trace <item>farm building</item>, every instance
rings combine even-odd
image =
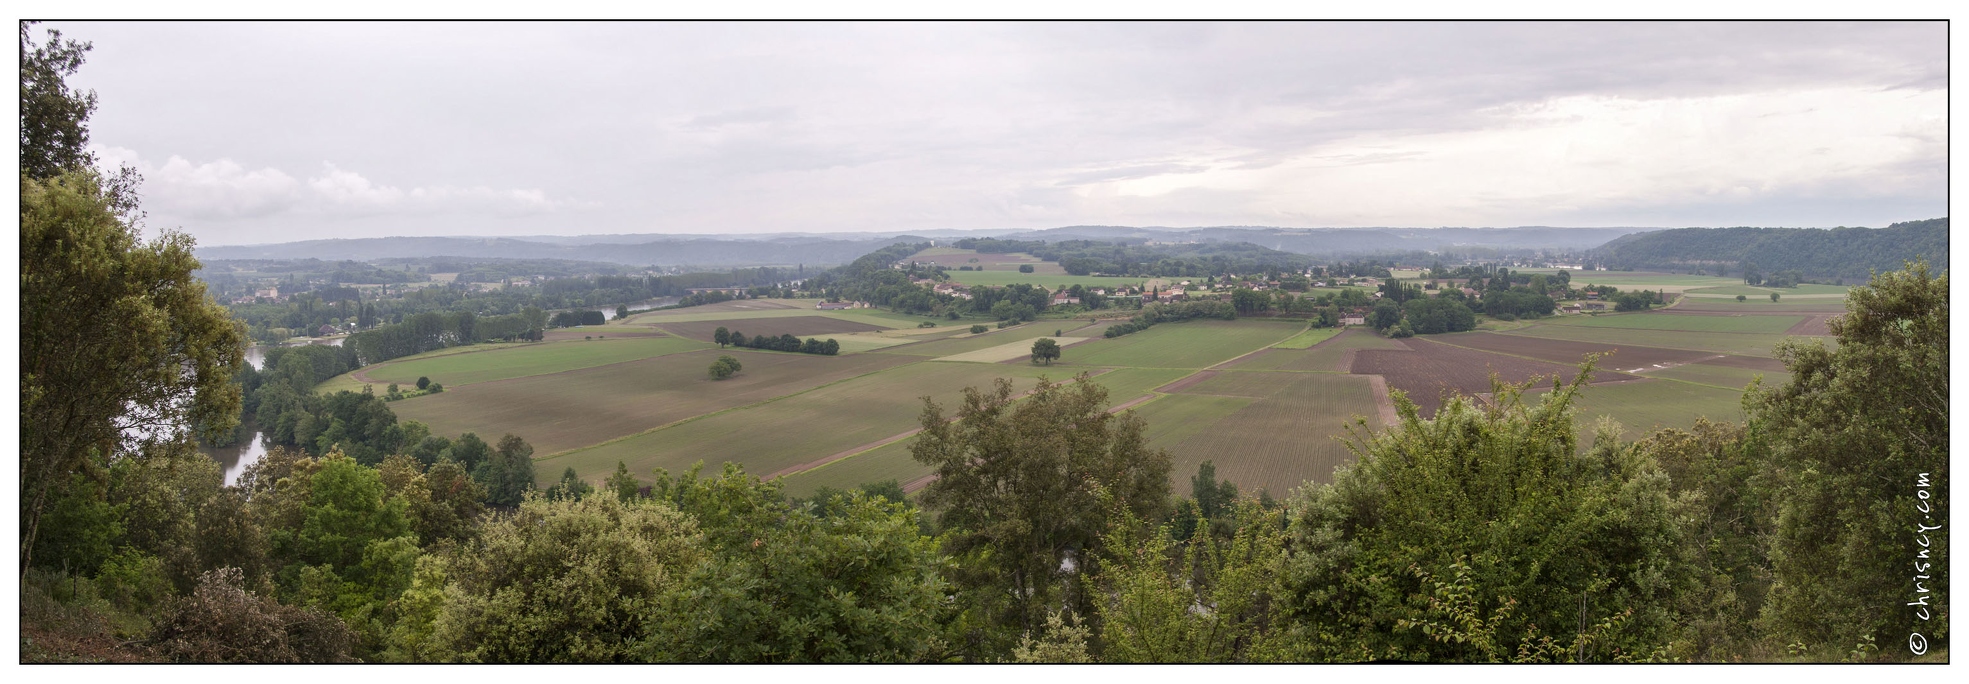
[[[1079,298],[1063,292],[1054,295],[1051,301],[1052,305],[1057,306],[1061,305],[1078,304],[1082,301]]]
[[[740,287],[722,287],[720,288],[685,288],[689,294],[697,294],[715,292],[724,293],[734,295],[740,295],[746,293],[746,288]]]
[[[1366,321],[1365,317],[1357,314],[1353,314],[1342,317],[1341,321],[1342,325],[1366,325]]]
[[[817,309],[822,310],[839,310],[852,308],[851,303],[841,302],[822,302],[817,305]]]

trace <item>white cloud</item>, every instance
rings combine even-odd
[[[174,155],[159,165],[128,148],[93,146],[104,168],[133,167],[145,178],[140,194],[153,222],[173,227],[184,222],[202,223],[254,220],[284,215],[331,219],[397,215],[428,215],[436,213],[495,216],[532,214],[567,208],[589,208],[596,205],[557,200],[538,188],[500,190],[483,186],[462,187],[445,185],[417,186],[407,190],[373,181],[360,173],[323,161],[321,171],[304,182],[277,168],[250,169],[229,157],[200,163]]]

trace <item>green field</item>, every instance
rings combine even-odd
[[[1543,325],[1650,330],[1668,330],[1698,332],[1781,334],[1806,318],[1798,315],[1686,315],[1667,313],[1629,313],[1622,314],[1591,316],[1572,316],[1543,321]]]
[[[379,386],[388,383],[414,383],[420,376],[445,385],[447,390],[475,383],[576,370],[707,348],[714,345],[673,337],[567,341],[525,345],[467,354],[452,354],[390,361],[358,371]]]
[[[1401,350],[1407,348],[1397,341],[1381,337],[1364,328],[1349,328],[1323,343],[1305,350],[1271,349],[1227,366],[1235,370],[1271,370],[1333,372],[1344,373],[1349,370],[1341,366],[1350,350],[1375,349]]]
[[[454,438],[467,431],[492,440],[508,432],[527,438],[540,456],[587,446],[717,411],[759,402],[908,363],[910,358],[875,355],[827,356],[731,350],[705,350],[586,369],[451,387],[444,392],[390,403],[401,419],[424,421],[436,434]],[[744,370],[726,381],[713,381],[707,374],[708,365],[722,354],[742,361]]]
[[[1086,366],[1152,367],[1163,368],[1205,368],[1280,342],[1294,335],[1302,324],[1271,321],[1242,320],[1232,321],[1195,320],[1160,324],[1147,330],[1119,337],[1094,341],[1068,349],[1059,363]]]
[[[1735,301],[1734,297],[1697,298],[1699,297],[1685,297],[1673,305],[1674,310],[1699,311],[1713,311],[1750,314],[1799,313],[1843,313],[1846,309],[1844,298],[1790,298],[1775,302],[1769,301],[1768,297],[1747,298],[1744,302]]]
[[[946,272],[952,281],[972,286],[1002,286],[1022,283],[1054,289],[1060,286],[1082,285],[1088,287],[1101,287],[1112,288],[1142,285],[1147,279],[1104,276],[1077,276],[1064,273],[1021,273],[1015,270],[960,271],[951,270]]]
[[[1779,293],[1781,298],[1793,296],[1844,296],[1852,288],[1845,286],[1810,284],[1801,284],[1794,288],[1770,288],[1738,284],[1739,285],[1704,288],[1687,291],[1692,296],[1705,296],[1712,295],[1733,297],[1739,295],[1768,299],[1768,293]]]
[[[1584,390],[1577,401],[1579,430],[1582,448],[1590,446],[1598,416],[1610,416],[1621,425],[1623,439],[1633,440],[1657,429],[1671,427],[1688,428],[1699,415],[1715,420],[1742,421],[1741,392],[1663,380],[1650,381],[1591,386]],[[1536,400],[1535,393],[1527,393],[1526,401]]]
[[[1213,460],[1219,478],[1236,482],[1247,491],[1263,488],[1280,497],[1308,481],[1329,482],[1334,469],[1353,458],[1341,438],[1356,416],[1366,417],[1370,426],[1379,426],[1370,380],[1364,376],[1312,373],[1227,372],[1144,406],[1160,412],[1142,411],[1151,426],[1151,445],[1171,450],[1175,474],[1192,474],[1204,460]],[[1183,423],[1183,427],[1159,431],[1153,428],[1159,420]],[[1212,392],[1243,392],[1246,396],[1212,396]]]
[[[1340,332],[1340,328],[1311,328],[1273,346],[1283,349],[1307,349],[1336,335]]]
[[[1717,333],[1566,325],[1539,325],[1500,334],[1612,344],[1623,344],[1754,356],[1771,357],[1774,345],[1788,337],[1782,334]]]
[[[989,390],[995,378],[1015,378],[1017,392],[1029,389],[1041,374],[1061,377],[1057,369],[1011,365],[924,362],[902,366],[760,404],[662,428],[598,446],[576,450],[540,462],[540,479],[553,481],[566,466],[595,478],[612,471],[617,461],[626,462],[633,472],[646,473],[659,466],[675,473],[701,459],[712,465],[727,461],[742,463],[748,473],[763,476],[917,428],[923,397],[929,395],[952,412],[965,386]]]
[[[1764,385],[1770,387],[1789,381],[1791,374],[1783,371],[1765,371],[1705,364],[1689,364],[1669,368],[1645,371],[1639,374],[1649,377],[1663,378],[1717,387],[1741,390],[1751,382],[1753,377],[1762,376]]]
[[[805,496],[822,486],[845,489],[868,483],[893,479],[904,485],[931,472],[928,466],[915,462],[908,453],[908,447],[916,440],[912,437],[843,459],[816,469],[796,473],[785,477],[784,483],[790,495]],[[1147,394],[1149,390],[1169,383],[1191,372],[1184,370],[1152,369],[1119,369],[1093,377],[1093,381],[1108,388],[1110,406],[1120,405]],[[1067,377],[1052,377],[1056,381],[1068,381]],[[1184,480],[1173,478],[1179,483]]]

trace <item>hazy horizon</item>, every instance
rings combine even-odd
[[[1946,24],[1939,22],[692,23],[59,22],[42,25],[96,46],[70,83],[99,93],[91,143],[107,165],[130,164],[143,173],[148,227],[184,229],[207,247],[369,237],[906,233],[954,230],[1034,230],[1079,225],[1278,228],[1868,226],[1946,216]]]

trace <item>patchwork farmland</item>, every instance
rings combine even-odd
[[[1170,322],[1115,339],[1100,336],[1115,320],[1043,320],[971,334],[972,321],[933,320],[872,309],[816,310],[816,300],[749,300],[642,313],[604,325],[551,331],[544,342],[454,348],[371,366],[322,384],[323,391],[433,379],[447,391],[393,402],[392,410],[441,434],[521,435],[535,446],[541,484],[557,480],[566,468],[595,483],[622,463],[638,474],[735,461],[757,476],[781,478],[792,495],[892,479],[917,492],[932,473],[909,456],[924,396],[952,408],[966,386],[985,389],[1004,377],[1022,393],[1041,377],[1064,382],[1083,372],[1109,392],[1108,406],[1142,417],[1151,446],[1168,450],[1173,461],[1172,486],[1181,492],[1200,463],[1211,460],[1221,478],[1280,497],[1309,482],[1324,482],[1352,457],[1346,443],[1349,427],[1379,429],[1395,418],[1389,390],[1403,390],[1429,417],[1447,393],[1486,395],[1493,370],[1508,383],[1539,376],[1571,377],[1586,354],[1607,353],[1579,403],[1582,435],[1606,415],[1630,432],[1691,423],[1698,414],[1720,419],[1740,417],[1742,388],[1758,376],[1769,384],[1789,377],[1770,351],[1788,337],[1821,333],[1841,308],[1824,303],[1731,298],[1683,298],[1665,311],[1493,323],[1502,330],[1391,339],[1362,328],[1308,329],[1303,321],[1257,319]],[[837,339],[843,352],[833,357],[716,347],[710,340],[718,327],[747,334]],[[918,255],[1004,270],[964,272],[1011,278],[1029,256],[945,253]],[[1058,339],[1064,356],[1049,368],[1026,361],[1034,339]],[[721,354],[739,358],[744,369],[728,380],[711,380],[705,369]],[[1671,285],[1699,294],[1717,284],[1678,276]],[[1039,282],[1074,277],[1041,273]]]

